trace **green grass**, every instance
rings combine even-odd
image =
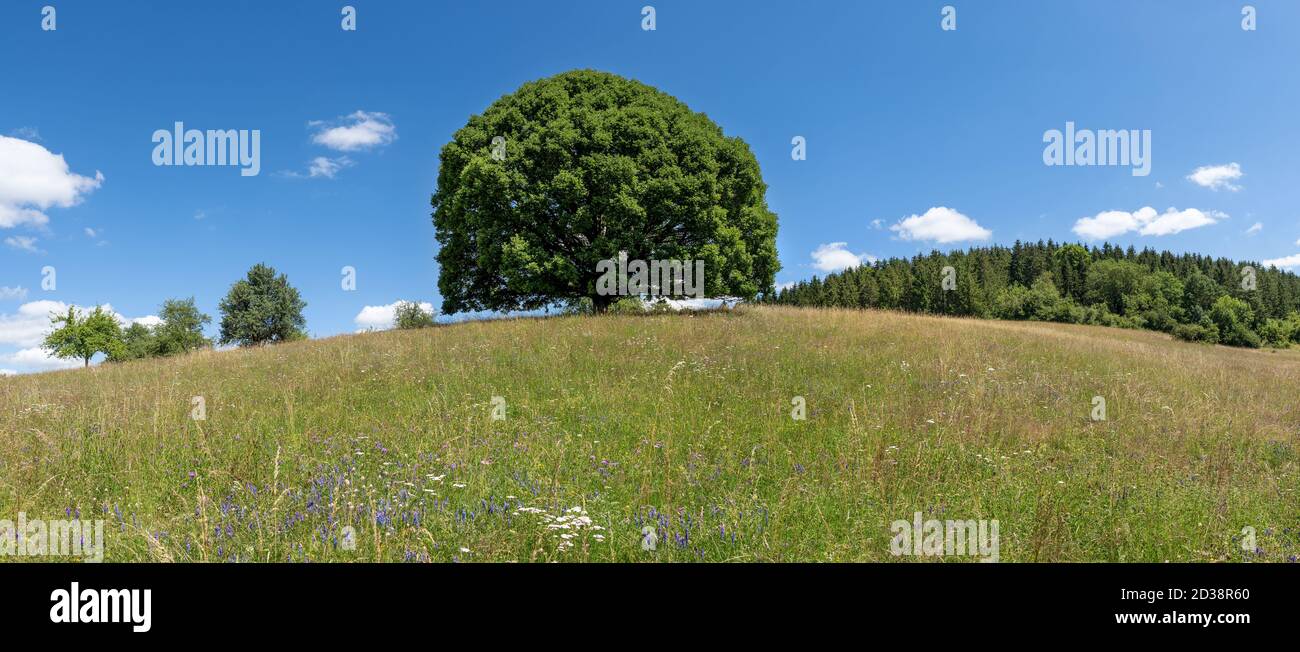
[[[922,511],[930,518],[999,520],[1002,561],[1283,561],[1300,551],[1300,352],[1231,349],[1176,342],[1158,333],[1079,326],[939,318],[891,313],[753,307],[722,313],[636,317],[572,317],[468,323],[417,331],[388,332],[0,379],[0,517],[64,518],[65,509],[105,520],[109,561],[911,561],[889,553],[890,523]],[[1261,553],[1247,555],[1234,538],[1246,526],[1256,527]],[[661,539],[653,552],[642,549],[642,527],[657,522]],[[590,524],[548,529],[548,519],[564,515],[589,517]],[[355,551],[335,545],[344,525],[356,530]],[[1106,399],[1107,420],[1090,420],[1094,395]],[[194,395],[205,399],[207,420],[190,419]],[[791,399],[807,401],[807,420],[791,419]],[[505,398],[506,419],[492,420],[492,396]]]

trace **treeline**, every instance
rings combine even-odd
[[[211,317],[199,311],[192,297],[188,299],[168,299],[160,306],[159,323],[152,325],[133,323],[124,329],[115,316],[99,307],[87,312],[70,305],[65,313],[51,315],[51,331],[44,339],[42,347],[55,357],[82,360],[85,367],[95,355],[103,353],[108,362],[177,355],[212,347],[214,342],[203,334],[204,326],[211,322]],[[253,346],[296,340],[306,338],[303,310],[306,304],[284,276],[265,264],[253,265],[244,278],[233,284],[218,306],[222,316],[217,343]]]
[[[150,325],[135,322],[124,328],[115,316],[100,307],[84,312],[70,305],[64,313],[51,314],[51,329],[41,346],[57,358],[82,360],[87,367],[95,355],[102,353],[108,363],[177,355],[221,345],[257,346],[306,339],[304,311],[307,304],[285,276],[265,264],[257,264],[241,279],[234,283],[219,305],[221,316],[216,340],[204,336],[204,328],[212,319],[198,309],[193,298],[165,300],[160,308],[158,323]],[[418,329],[435,326],[436,311],[423,308],[418,302],[402,301],[395,305],[394,326],[399,329]]]
[[[1300,277],[1290,272],[1206,256],[1111,246],[1089,247],[1078,244],[1060,244],[1050,241],[976,248],[944,254],[937,251],[907,259],[894,258],[797,283],[766,299],[770,303],[798,306],[899,309],[915,312],[1002,319],[1048,321],[1158,330],[1186,340],[1250,347],[1270,346],[1283,347],[1300,342]]]

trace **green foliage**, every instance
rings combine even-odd
[[[1087,249],[1077,244],[1067,244],[1058,249],[1053,253],[1054,273],[1063,296],[1078,302],[1085,300],[1086,281],[1092,261]]]
[[[159,356],[158,342],[153,329],[140,323],[133,323],[122,332],[122,345],[109,354],[107,359],[111,362],[120,362]]]
[[[1258,290],[1246,291],[1239,288],[1242,264],[1195,255],[1119,248],[1106,243],[1099,247],[1072,244],[1058,245],[1050,241],[989,247],[884,260],[801,282],[766,300],[771,303],[802,306],[898,309],[919,312],[1025,320],[1052,321],[1159,330],[1185,339],[1247,346],[1296,340],[1296,328],[1288,325],[1291,314],[1300,315],[1300,276],[1275,269],[1257,269]],[[942,270],[950,265],[956,271],[956,288],[941,288]],[[1243,304],[1220,304],[1217,320],[1210,317],[1212,309],[1225,295]]]
[[[123,345],[121,327],[114,316],[97,307],[88,315],[79,312],[71,305],[65,315],[51,314],[51,323],[55,329],[45,337],[42,347],[56,357],[66,359],[82,359],[86,367],[95,354],[103,353],[111,357],[117,353]]]
[[[1300,312],[1292,312],[1284,319],[1268,318],[1259,328],[1259,333],[1266,345],[1277,348],[1286,348],[1293,344],[1300,344]]]
[[[1175,338],[1187,341],[1200,342],[1204,342],[1214,344],[1219,342],[1219,337],[1218,328],[1211,322],[1207,319],[1205,322],[1196,324],[1178,324],[1172,329],[1172,334]]]
[[[1189,322],[1198,323],[1208,315],[1210,308],[1217,299],[1225,293],[1224,288],[1212,278],[1199,271],[1193,271],[1187,278],[1184,284],[1184,293],[1182,301],[1182,305]]]
[[[1006,289],[999,295],[994,312],[999,317],[1005,319],[1077,323],[1084,320],[1085,311],[1068,299],[1061,297],[1049,273],[1044,273],[1036,280],[1031,288],[1027,289],[1017,285]]]
[[[295,288],[291,287],[285,275],[278,275],[274,269],[263,264],[257,264],[250,269],[245,278],[235,283],[221,302],[219,308],[222,315],[219,340],[222,344],[237,343],[242,346],[248,346],[296,340],[305,338],[305,319],[302,312],[306,305]]]
[[[611,314],[621,315],[636,314],[642,314],[646,312],[643,301],[638,297],[622,297],[609,306],[608,311]]]
[[[197,309],[194,299],[166,299],[160,309],[161,323],[151,328],[138,323],[133,324],[123,331],[121,347],[109,355],[108,361],[115,362],[182,354],[211,346],[211,341],[203,335],[203,326],[211,322],[211,318]]]
[[[1184,286],[1174,275],[1163,271],[1141,276],[1137,283],[1137,287],[1122,296],[1124,314],[1133,316],[1136,322],[1146,328],[1169,332],[1181,321],[1184,313],[1182,305]]]
[[[395,327],[402,330],[426,328],[436,325],[435,316],[432,312],[427,311],[416,302],[401,301],[395,307]]]
[[[1208,316],[1218,329],[1220,342],[1227,345],[1257,348],[1261,346],[1263,340],[1250,328],[1255,318],[1253,311],[1248,302],[1226,295],[1218,298],[1211,307]]]
[[[605,311],[616,298],[596,293],[597,263],[626,251],[629,259],[683,259],[704,260],[706,296],[731,295],[748,299],[772,292],[778,262],[775,245],[777,218],[767,207],[760,169],[748,146],[678,100],[644,84],[607,73],[579,69],[525,84],[472,118],[441,151],[437,189],[431,200],[437,240],[443,312],[534,309],[588,297],[596,313]]]
[[[160,310],[160,316],[163,322],[154,329],[154,334],[157,339],[157,355],[170,355],[181,354],[211,346],[210,340],[203,335],[203,327],[211,322],[211,318],[197,309],[194,298],[184,299],[169,299],[164,302]]]
[[[1125,296],[1134,293],[1145,272],[1142,267],[1132,262],[1115,260],[1102,260],[1093,265],[1088,274],[1085,284],[1085,295],[1090,302],[1103,302],[1112,313],[1125,314]]]

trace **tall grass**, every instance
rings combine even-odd
[[[932,518],[999,520],[1002,561],[1284,561],[1300,552],[1300,486],[1296,453],[1300,431],[1300,351],[1255,351],[1181,343],[1157,333],[1080,326],[1001,322],[871,312],[754,307],[710,314],[508,320],[372,334],[0,379],[0,517],[104,518],[110,561],[914,561],[891,555],[889,523],[920,512]],[[1256,529],[1259,551],[1244,552],[1239,536],[1246,525]],[[1094,395],[1106,400],[1107,420],[1091,420]],[[792,398],[806,399],[807,420],[791,419]],[[203,396],[207,420],[191,419],[195,396]],[[494,395],[505,401],[505,420],[493,420]]]

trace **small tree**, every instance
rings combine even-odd
[[[435,315],[432,310],[427,311],[416,302],[401,301],[395,305],[395,325],[397,329],[417,329],[435,326]]]
[[[222,344],[237,343],[242,346],[248,346],[282,342],[305,338],[305,319],[302,312],[306,305],[295,288],[290,286],[285,275],[278,275],[273,268],[259,263],[251,268],[245,278],[235,283],[218,307],[222,315],[219,340]]]
[[[164,301],[159,314],[163,321],[155,329],[158,345],[158,355],[169,355],[185,353],[209,346],[211,341],[203,335],[203,326],[211,322],[211,318],[197,309],[193,297],[184,300],[172,299]]]
[[[102,352],[111,357],[118,354],[123,346],[121,328],[115,317],[98,307],[84,317],[71,305],[65,315],[51,314],[51,323],[55,328],[44,340],[42,347],[56,357],[66,359],[70,358],[83,360],[86,368],[95,354]]]

